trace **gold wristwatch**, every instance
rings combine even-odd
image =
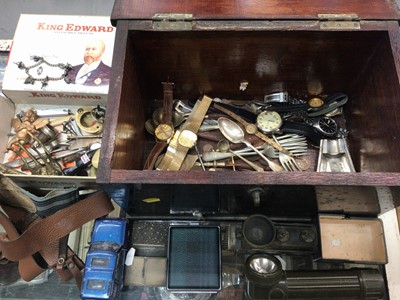
[[[189,150],[196,144],[197,140],[197,133],[210,106],[212,102],[211,98],[207,96],[203,96],[202,100],[198,100],[193,108],[191,113],[186,121],[179,130],[176,131],[169,143],[169,145],[165,154],[159,165],[157,166],[157,170],[179,170]]]
[[[172,120],[173,100],[173,82],[163,82],[163,104],[162,121],[155,129],[154,133],[157,142],[166,142],[172,137],[174,132],[174,128]]]

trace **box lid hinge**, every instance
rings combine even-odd
[[[361,29],[360,22],[360,20],[357,14],[318,14],[319,23],[321,31],[322,30],[356,30]]]
[[[153,29],[158,30],[172,31],[175,30],[179,31],[182,30],[191,30],[193,27],[193,14],[173,13],[170,14],[154,14],[152,18],[153,24]]]

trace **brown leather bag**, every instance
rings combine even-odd
[[[0,204],[4,213],[0,211],[0,223],[7,234],[0,237],[0,258],[19,262],[19,272],[22,279],[30,281],[48,268],[54,268],[59,276],[64,280],[68,280],[74,277],[79,287],[82,279],[81,271],[85,265],[67,245],[69,233],[79,228],[84,224],[92,220],[106,215],[114,209],[109,198],[102,191],[94,193],[86,198],[59,210],[46,217],[39,217],[36,213],[36,208],[31,200],[11,179],[0,174]]]

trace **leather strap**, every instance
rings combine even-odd
[[[157,159],[162,152],[166,149],[168,145],[167,142],[157,142],[153,148],[148,156],[144,165],[143,170],[153,170]]]
[[[322,134],[317,132],[313,126],[303,123],[287,121],[284,121],[282,127],[282,132],[285,133],[292,134],[296,134],[306,136],[313,145],[318,146],[323,136]]]
[[[19,273],[22,279],[26,281],[30,281],[45,270],[45,268],[40,267],[32,256],[28,256],[19,260],[18,265]],[[18,232],[10,220],[4,214],[0,212],[0,222],[7,234],[7,238],[12,240],[16,239],[20,236]],[[2,259],[4,258],[3,253],[2,253]]]
[[[272,146],[276,149],[290,156],[294,155],[289,151],[277,143],[275,141],[259,131],[258,130],[255,124],[251,123],[248,122],[233,112],[218,104],[214,104],[213,107],[223,112],[241,124],[245,129],[248,134],[251,134],[256,136],[261,139],[265,142]],[[251,126],[252,130],[250,131],[248,130]]]
[[[163,82],[163,106],[162,123],[169,125],[173,128],[172,112],[173,108],[173,83],[167,82]],[[156,142],[157,142],[153,148],[148,156],[144,165],[143,170],[152,170],[159,155],[167,148],[168,144],[168,140],[159,140],[156,135]],[[162,125],[161,123],[157,126]]]
[[[3,256],[10,260],[20,260],[37,252],[45,248],[52,243],[67,235],[71,232],[93,219],[106,215],[114,209],[109,199],[104,192],[97,192],[89,197],[36,222],[31,226],[17,238],[9,241],[0,240],[0,249]],[[0,224],[4,226],[14,234],[17,230],[10,228],[7,222],[4,218],[5,214],[0,215]]]
[[[80,289],[82,282],[83,277],[81,271],[84,267],[84,261],[80,260],[78,256],[68,247],[68,257],[65,263],[65,267],[61,269],[55,269],[57,273],[57,274],[63,281],[67,281],[73,277],[74,278],[79,289]]]

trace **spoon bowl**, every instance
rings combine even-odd
[[[276,171],[283,171],[283,168],[278,164],[274,162],[269,159],[257,149],[249,142],[245,138],[244,132],[238,124],[224,117],[220,117],[218,120],[218,125],[221,132],[224,135],[226,139],[233,143],[243,143],[247,146],[254,150],[261,158],[267,162],[271,170]]]

